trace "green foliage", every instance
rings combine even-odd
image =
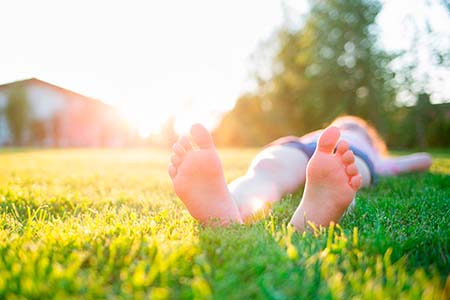
[[[320,128],[340,115],[349,114],[361,116],[383,130],[386,119],[386,113],[393,109],[394,91],[391,83],[393,75],[387,66],[393,58],[377,47],[375,19],[381,9],[381,4],[377,1],[362,0],[354,1],[327,0],[325,1],[311,1],[311,9],[304,22],[304,26],[299,29],[285,27],[278,32],[276,43],[280,45],[273,62],[272,75],[268,80],[262,80],[257,95],[261,100],[270,103],[270,116],[276,120],[269,125],[279,127],[279,136],[291,134],[299,135]],[[237,135],[257,129],[261,124],[252,124],[248,125],[242,121],[240,130],[235,131]],[[245,112],[235,111],[229,113],[237,120],[244,120],[253,112],[249,110]],[[228,120],[224,119],[222,128],[227,128],[229,124]]]
[[[420,94],[416,105],[411,107],[403,107],[399,108],[392,114],[391,118],[392,122],[384,135],[387,143],[396,147],[403,148],[425,148],[430,146],[443,148],[450,147],[450,132],[450,103],[445,103],[432,105],[429,101],[429,94]]]
[[[310,10],[305,17],[297,17],[303,21],[301,27],[286,25],[278,31],[276,37],[269,43],[264,45],[256,54],[264,54],[276,45],[272,61],[271,75],[267,77],[267,62],[259,62],[263,67],[257,76],[259,86],[253,95],[244,95],[238,100],[235,108],[225,116],[215,134],[218,141],[225,145],[259,145],[284,135],[301,135],[323,127],[340,115],[357,115],[373,124],[391,147],[449,147],[448,131],[450,109],[442,105],[430,105],[425,110],[419,104],[411,108],[397,107],[395,98],[399,92],[407,92],[413,99],[426,95],[428,83],[417,76],[418,61],[408,62],[413,57],[418,56],[418,46],[408,51],[390,54],[379,47],[376,19],[382,7],[379,0],[357,0],[353,1],[333,0],[322,1],[310,1]],[[434,42],[429,45],[419,45],[430,48],[429,53],[447,53],[445,38],[429,32],[424,34],[423,41],[430,39]],[[439,63],[434,63],[435,68],[448,69],[448,57],[440,55]]]
[[[293,128],[298,132],[305,132],[319,128],[339,115],[346,114],[358,115],[381,127],[383,123],[383,114],[392,104],[393,98],[392,89],[389,84],[392,76],[387,67],[392,58],[377,47],[374,21],[381,8],[379,1],[344,1],[330,0],[313,2],[312,6],[304,27],[296,31],[286,29],[279,34],[281,48],[274,62],[281,71],[275,73],[270,83],[274,86],[274,93],[272,97],[278,106],[285,106],[286,114],[291,114],[292,108],[296,107],[293,116]]]
[[[6,107],[5,112],[8,123],[8,125],[13,137],[15,145],[21,145],[23,141],[24,134],[28,128],[30,120],[30,108],[27,97],[25,87],[19,84],[17,84],[10,88],[8,98],[8,103]]]
[[[233,146],[237,145],[244,146],[261,146],[268,143],[278,137],[283,133],[283,127],[288,123],[279,122],[280,116],[271,110],[271,103],[256,95],[247,94],[241,97],[237,102],[232,111],[224,116],[219,125],[215,130],[213,135],[216,143],[222,146]]]
[[[450,269],[450,204],[450,153],[434,152],[435,162],[430,173],[382,179],[376,187],[359,192],[355,209],[343,217],[341,225],[307,234],[297,234],[287,224],[301,197],[301,192],[285,197],[283,201],[275,206],[271,215],[253,225],[233,226],[229,228],[208,228],[196,224],[173,193],[166,170],[169,153],[155,150],[65,150],[17,151],[0,152],[0,263],[0,299],[340,299],[449,299],[444,289]],[[256,149],[220,151],[228,180],[244,173]]]

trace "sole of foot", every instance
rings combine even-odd
[[[168,172],[171,178],[175,192],[185,205],[192,216],[203,224],[216,225],[227,225],[231,223],[243,223],[236,205],[232,199],[227,187],[221,162],[210,134],[201,124],[196,124],[191,127],[190,136],[181,136],[177,143],[172,148],[173,152]]]
[[[355,158],[347,142],[343,141],[339,142],[340,132],[337,127],[329,127],[322,132],[318,142],[317,147],[307,166],[307,174],[304,192],[302,199],[291,221],[298,231],[304,231],[310,222],[317,226],[327,226],[331,223],[337,223],[340,219],[354,198],[356,192],[361,186],[362,179],[354,162]]]

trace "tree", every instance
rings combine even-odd
[[[379,127],[383,127],[385,112],[393,109],[394,91],[392,84],[393,73],[387,68],[393,57],[378,48],[375,23],[375,19],[381,9],[381,5],[378,1],[360,0],[351,1],[337,0],[325,0],[323,1],[311,1],[311,10],[303,28],[295,31],[285,27],[279,34],[280,49],[275,58],[274,65],[276,67],[273,76],[268,83],[273,87],[272,97],[280,108],[290,117],[293,127],[300,132],[305,132],[322,126],[337,116],[343,114],[358,115],[370,121]]]
[[[407,141],[406,145],[424,148],[430,146],[446,146],[450,143],[441,137],[448,136],[448,106],[443,104],[450,101],[445,87],[450,75],[450,41],[448,30],[444,30],[439,24],[444,24],[449,21],[450,11],[449,1],[433,0],[421,0],[414,3],[422,8],[420,14],[411,12],[406,15],[402,23],[408,33],[409,43],[405,45],[401,52],[392,63],[395,74],[394,84],[397,91],[398,105],[411,106],[405,110],[399,107],[395,117],[397,124],[392,124],[390,136],[386,141],[392,145],[403,146],[402,141]],[[416,130],[404,130],[408,128],[413,128]],[[440,22],[434,22],[437,18]],[[440,13],[437,17],[436,12]]]
[[[262,99],[259,95],[247,94],[239,98],[235,106],[232,111],[224,116],[221,122],[213,133],[214,141],[221,146],[261,146],[280,136],[284,130],[281,122],[277,122],[279,119],[276,113],[272,112],[272,104],[266,99]]]
[[[272,50],[275,42],[278,46],[273,55],[271,75],[267,76],[267,70],[262,63],[264,74],[260,75],[257,70],[258,89],[252,100],[260,102],[259,106],[269,102],[270,110],[266,112],[264,119],[260,116],[255,117],[240,113],[237,108],[241,103],[237,103],[236,108],[225,117],[220,128],[224,128],[225,122],[233,118],[236,127],[241,126],[234,131],[243,136],[254,131],[261,125],[253,125],[247,120],[270,122],[270,126],[278,129],[278,135],[300,135],[323,126],[339,115],[347,114],[358,115],[370,121],[379,129],[384,129],[388,117],[394,108],[395,90],[393,86],[393,75],[388,66],[394,57],[386,53],[378,47],[375,20],[382,7],[378,0],[328,0],[316,1],[310,0],[310,10],[299,28],[287,24],[279,30],[273,42],[264,44]],[[265,56],[267,48],[257,50]],[[275,132],[266,130],[262,134]],[[263,112],[253,110],[257,115]]]
[[[27,97],[26,90],[24,86],[20,84],[15,84],[9,91],[8,99],[8,103],[5,109],[5,112],[8,123],[9,128],[12,135],[14,144],[17,145],[22,145],[23,141],[24,135],[29,126],[30,120],[30,106]]]

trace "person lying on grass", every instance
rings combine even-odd
[[[432,163],[431,156],[425,153],[419,153],[398,157],[387,157],[386,147],[376,131],[360,118],[351,116],[337,118],[327,129],[313,132],[301,137],[292,136],[281,138],[268,145],[254,158],[246,174],[227,185],[222,166],[210,133],[200,124],[196,124],[191,127],[190,136],[182,136],[174,146],[168,171],[171,178],[175,192],[185,205],[192,216],[203,224],[213,224],[217,222],[224,226],[233,223],[241,223],[254,219],[253,216],[261,213],[261,209],[266,209],[286,195],[293,192],[305,183],[302,199],[290,222],[300,232],[305,230],[309,222],[318,226],[327,226],[332,222],[338,222],[353,200],[358,189],[374,183],[377,175],[386,176],[418,171],[428,170]]]

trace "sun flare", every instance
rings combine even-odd
[[[183,105],[178,108],[172,107],[171,103],[167,102],[166,105],[160,104],[156,105],[152,103],[145,104],[141,103],[137,104],[133,104],[119,105],[119,109],[126,119],[137,129],[140,136],[143,137],[147,137],[153,134],[161,134],[164,127],[173,117],[174,121],[174,129],[177,134],[184,134],[188,133],[191,126],[195,123],[201,123],[209,129],[215,128],[213,127],[216,126],[221,114],[219,112],[215,113],[211,113],[208,109],[203,109],[203,110],[191,105]]]

